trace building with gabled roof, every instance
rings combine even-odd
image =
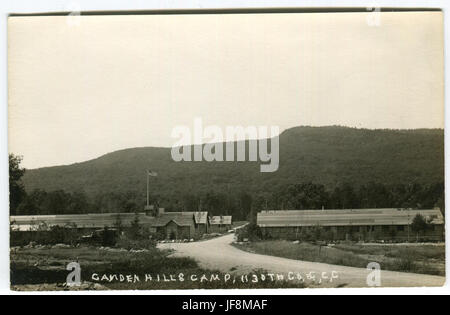
[[[193,216],[194,220],[195,228],[195,235],[196,237],[200,237],[204,234],[209,233],[210,223],[207,211],[188,211],[186,212],[166,212],[166,214],[178,215],[185,216]]]
[[[232,216],[213,216],[209,218],[210,222],[210,230],[211,232],[220,233],[226,232],[232,228]]]
[[[193,215],[184,215],[176,213],[172,213],[168,212],[154,218],[154,219],[148,226],[149,230],[160,238],[165,239],[190,239],[196,237],[195,221]]]

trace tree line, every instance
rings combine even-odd
[[[426,184],[412,183],[389,185],[373,182],[358,186],[347,183],[343,183],[331,189],[321,184],[308,182],[283,185],[267,193],[251,193],[247,191],[219,191],[211,190],[204,193],[187,193],[175,196],[151,195],[151,203],[155,203],[169,211],[207,211],[212,215],[232,215],[234,220],[248,220],[255,217],[255,213],[261,210],[291,210],[320,209],[399,208],[428,209],[438,207],[444,212],[444,183]],[[145,194],[133,191],[97,193],[94,197],[89,197],[83,192],[69,192],[62,190],[51,191],[35,190],[27,193],[20,180],[25,171],[20,165],[21,158],[11,154],[9,158],[10,170],[10,215],[82,214],[94,213],[141,212],[146,202]]]

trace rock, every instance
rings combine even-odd
[[[107,290],[105,287],[97,283],[95,283],[93,287],[93,290]]]
[[[66,244],[57,244],[55,245],[51,248],[58,249],[62,249],[71,248],[71,246]]]
[[[141,249],[137,250],[132,249],[131,248],[130,253],[142,253],[150,251],[146,249]]]

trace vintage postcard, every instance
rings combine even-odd
[[[8,19],[8,84],[11,289],[17,291],[308,288],[439,287],[445,283],[444,132],[444,48],[443,15],[440,10],[363,10],[328,12],[299,10],[247,11],[138,12],[131,14],[57,14],[11,15]]]

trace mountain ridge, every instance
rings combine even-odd
[[[328,187],[334,187],[347,181],[358,186],[372,181],[385,184],[408,183],[417,183],[426,184],[444,181],[444,129],[409,129],[403,130],[381,129],[367,129],[335,126],[319,127],[298,126],[284,130],[280,135],[280,167],[276,173],[259,173],[260,162],[174,162],[170,155],[171,148],[159,147],[141,147],[124,149],[108,153],[94,159],[67,165],[52,166],[28,170],[23,178],[23,182],[27,191],[38,189],[50,191],[62,189],[71,192],[81,191],[93,198],[100,192],[109,193],[131,191],[144,198],[146,189],[146,169],[152,169],[160,174],[152,181],[154,193],[169,198],[188,193],[203,194],[211,190],[222,191],[230,190],[235,191],[245,190],[251,193],[266,193],[285,185],[302,182],[311,182],[323,184]]]
[[[304,125],[300,126],[288,128],[279,134],[281,135],[294,131],[297,129],[306,128],[316,129],[317,128],[333,128],[354,130],[363,131],[397,132],[404,133],[419,133],[423,132],[428,133],[432,132],[443,133],[445,129],[439,128],[425,128],[403,129],[379,128],[374,129],[368,128],[363,128],[342,126],[338,125],[322,126],[312,126]],[[70,166],[84,163],[100,159],[111,154],[119,153],[124,151],[144,149],[172,149],[172,147],[160,146],[139,146],[137,147],[133,147],[125,148],[105,153],[97,157],[83,161],[66,164],[62,164],[46,166],[31,168],[27,168],[28,171],[40,170],[50,168],[57,167]],[[204,145],[205,143],[201,144]]]

